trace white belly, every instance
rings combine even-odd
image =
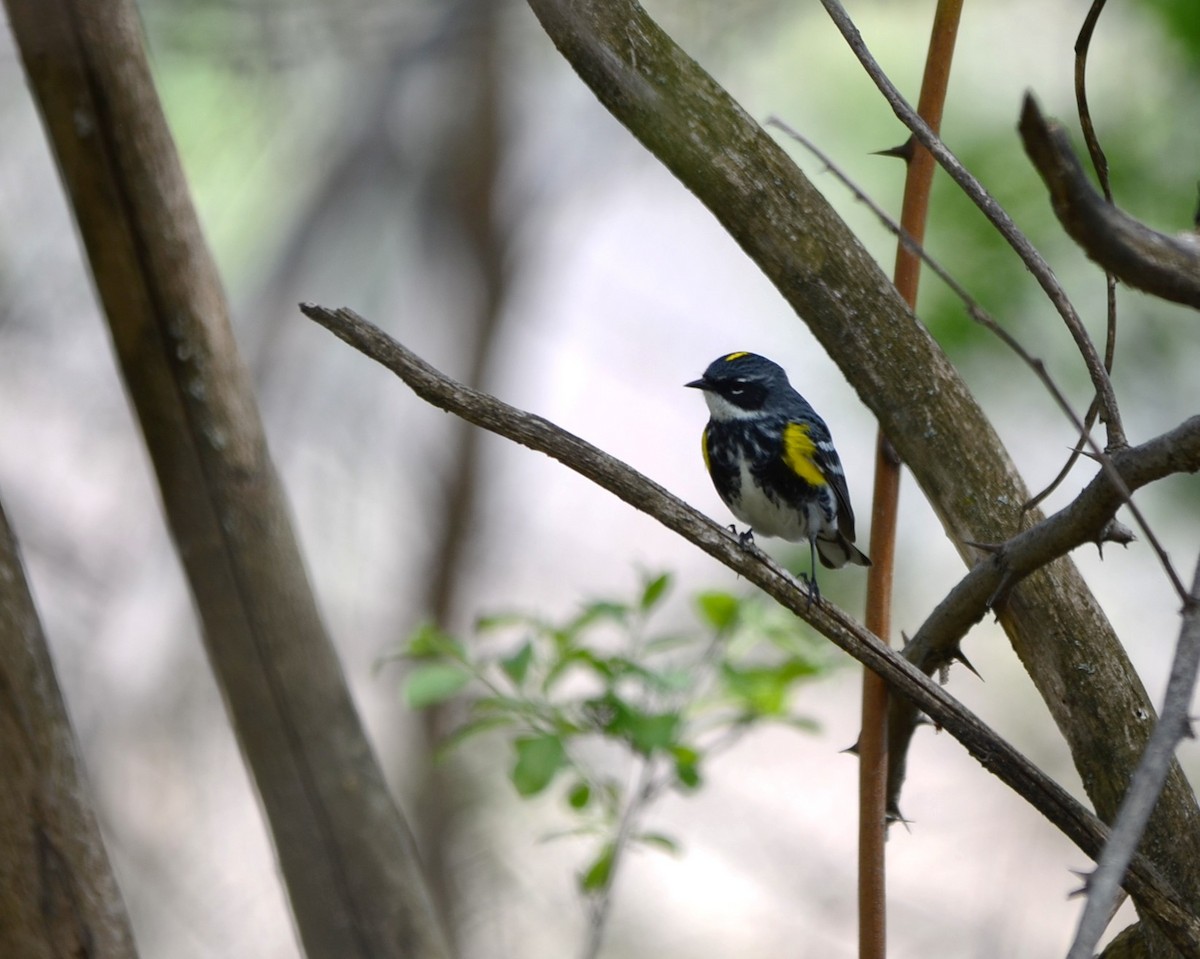
[[[799,510],[782,504],[764,494],[755,486],[745,462],[741,468],[740,494],[736,502],[728,504],[735,517],[750,526],[755,533],[795,542],[807,541],[821,533],[825,525],[825,518],[819,498],[815,498],[803,509]]]

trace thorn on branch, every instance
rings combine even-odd
[[[889,805],[886,810],[885,815],[885,823],[889,826],[898,823],[904,826],[906,831],[911,834],[911,821],[904,817],[897,805]]]
[[[1127,548],[1130,542],[1134,542],[1137,538],[1133,531],[1115,518],[1111,518],[1104,526],[1097,535],[1095,542],[1099,554],[1103,559],[1103,546],[1105,542],[1114,542]]]
[[[955,646],[950,655],[951,661],[958,662],[964,666],[981,681],[983,681],[983,677],[973,665],[963,652],[960,646]]]
[[[911,162],[914,154],[914,140],[911,135],[906,141],[899,145],[886,149],[875,152],[871,155],[886,157],[903,159],[906,163]]]
[[[1067,898],[1072,899],[1086,896],[1089,890],[1093,873],[1091,870],[1083,870],[1069,869],[1068,871],[1078,878],[1081,882],[1081,886],[1067,893]]]

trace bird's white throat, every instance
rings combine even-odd
[[[758,415],[758,411],[746,410],[729,401],[717,393],[705,390],[704,396],[713,419],[719,422],[723,422],[732,420],[753,418]]]

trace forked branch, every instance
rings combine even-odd
[[[426,401],[475,424],[556,459],[674,531],[761,589],[856,659],[882,676],[898,693],[907,698],[965,746],[981,764],[1030,802],[1088,855],[1097,857],[1109,833],[1105,825],[947,692],[829,602],[809,603],[807,590],[773,560],[759,552],[746,550],[735,536],[636,471],[592,445],[545,420],[449,379],[353,311],[303,304],[300,310],[343,340],[392,371]],[[1186,954],[1200,953],[1200,921],[1145,857],[1134,858],[1124,884]]]

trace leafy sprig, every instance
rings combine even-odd
[[[684,630],[656,631],[673,579],[666,573],[644,577],[632,600],[595,599],[560,623],[535,614],[509,612],[481,617],[468,644],[428,624],[416,629],[399,655],[412,663],[403,683],[403,696],[412,708],[427,708],[454,699],[466,699],[466,718],[442,746],[443,751],[484,733],[503,730],[513,751],[508,776],[520,797],[535,797],[559,781],[575,826],[556,835],[589,835],[596,839],[595,851],[576,878],[596,911],[607,909],[607,894],[624,851],[631,846],[678,852],[679,844],[669,835],[639,828],[647,806],[667,790],[691,792],[702,787],[707,761],[763,722],[782,722],[810,732],[818,728],[814,720],[794,711],[795,687],[826,674],[834,664],[827,646],[817,643],[798,619],[758,597],[711,590],[696,595],[690,605],[693,622]],[[626,758],[614,772],[611,746]]]

